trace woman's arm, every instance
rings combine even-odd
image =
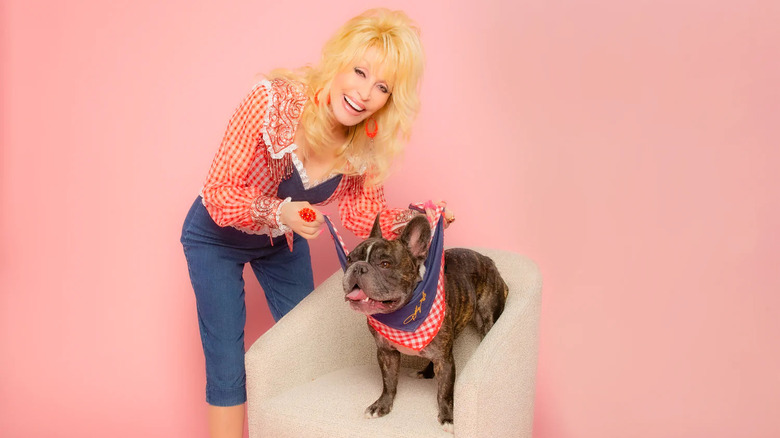
[[[205,206],[216,223],[221,226],[236,226],[260,231],[266,228],[279,228],[277,214],[283,201],[274,197],[263,195],[263,191],[272,184],[270,178],[259,179],[260,184],[247,184],[251,174],[258,175],[260,171],[257,167],[267,166],[265,155],[256,156],[255,149],[262,136],[266,114],[271,101],[267,86],[261,83],[256,85],[239,106],[231,118],[219,149],[212,163],[202,194]]]
[[[382,232],[384,238],[393,240],[398,237],[400,229],[415,215],[420,213],[409,209],[387,209],[383,186],[379,185],[371,186],[365,183],[360,191],[348,191],[339,201],[339,211],[343,225],[360,238],[368,237],[378,213],[380,217],[380,224]]]

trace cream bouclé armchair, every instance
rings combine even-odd
[[[393,410],[382,418],[366,419],[363,412],[382,393],[382,381],[376,357],[376,346],[368,330],[365,316],[352,310],[345,301],[341,283],[343,273],[340,269],[255,342],[246,354],[249,434],[251,438],[361,438],[388,437],[401,438],[434,437],[452,438],[453,434],[443,431],[437,420],[436,384],[434,379],[422,380],[410,376],[428,363],[419,357],[403,356],[401,374]],[[532,430],[541,296],[541,275],[534,261],[514,253],[491,249],[473,248],[493,259],[510,289],[504,313],[481,342],[475,330],[470,324],[455,342],[456,379],[454,397],[454,438],[474,438],[531,437]]]

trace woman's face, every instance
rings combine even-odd
[[[334,78],[330,92],[330,100],[333,112],[338,122],[345,126],[352,126],[356,125],[369,117],[385,105],[392,91],[391,85],[387,78],[380,77],[383,67],[374,48],[367,50],[363,57],[359,59],[337,74]]]

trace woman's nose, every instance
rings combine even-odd
[[[371,88],[372,88],[371,84],[365,83],[367,84],[362,84],[358,89],[358,93],[360,98],[364,101],[366,101],[370,99],[371,95]]]

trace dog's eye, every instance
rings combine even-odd
[[[391,263],[388,261],[382,261],[380,264],[381,267],[387,269],[391,267],[392,267],[392,263]]]

